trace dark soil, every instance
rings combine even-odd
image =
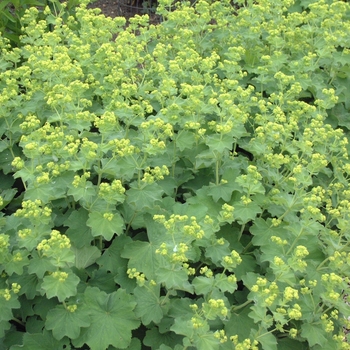
[[[155,13],[156,4],[157,4],[155,0],[98,0],[93,2],[87,7],[92,8],[100,8],[102,12],[105,16],[113,18],[119,16],[125,17],[127,19],[136,15],[136,14],[140,15],[147,14],[150,16],[150,23],[159,23],[159,17]]]

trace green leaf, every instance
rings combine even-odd
[[[39,257],[38,253],[35,250],[32,254],[32,257],[29,262],[28,271],[29,274],[33,274],[37,275],[38,278],[43,278],[43,277],[47,271],[51,272],[56,270],[57,268],[52,264],[51,259],[50,259],[46,257]]]
[[[235,282],[231,282],[229,281],[227,276],[222,274],[216,274],[215,277],[215,285],[220,291],[225,292],[233,293],[237,288],[237,283]]]
[[[303,350],[308,350],[309,348],[307,344],[308,343],[303,343],[296,339],[286,338],[282,338],[278,340],[278,349],[289,350],[296,350],[294,349]]]
[[[121,266],[127,266],[127,260],[121,257],[124,247],[128,244],[132,242],[131,238],[125,235],[121,235],[114,238],[111,245],[105,250],[100,258],[96,261],[102,270],[110,271],[112,274],[116,274]]]
[[[86,183],[82,185],[77,187],[73,187],[73,186],[68,190],[67,194],[73,196],[75,201],[83,200],[81,201],[84,203],[90,203],[93,197],[96,196],[96,188],[90,181],[86,181]]]
[[[173,332],[167,331],[169,332],[162,333],[158,327],[154,327],[146,331],[146,335],[143,340],[143,344],[153,349],[164,349],[173,350],[176,344],[182,344],[182,336],[178,335]],[[168,318],[167,320],[170,320],[171,324],[173,324],[173,320]],[[161,323],[164,324],[164,317]],[[169,327],[170,329],[170,324]]]
[[[194,286],[195,292],[198,295],[206,295],[212,291],[215,285],[215,282],[213,277],[198,276],[193,279],[192,284]]]
[[[218,199],[222,199],[226,202],[229,202],[231,198],[232,194],[234,190],[238,190],[239,188],[235,182],[231,181],[226,183],[222,183],[222,182],[217,185],[213,183],[211,183],[209,187],[208,194],[213,198],[216,203],[220,200]]]
[[[320,326],[318,325],[313,324],[309,323],[303,323],[301,326],[301,336],[308,341],[310,347],[312,347],[318,344],[322,346],[328,341],[320,331]]]
[[[131,342],[131,331],[139,326],[140,322],[135,316],[133,311],[136,305],[134,297],[126,293],[124,290],[120,289],[110,294],[101,291],[96,287],[87,287],[84,293],[84,308],[89,312],[90,316],[91,324],[89,328],[83,328],[81,332],[81,336],[72,342],[76,346],[81,346],[85,343],[89,346],[91,350],[106,350],[110,344],[117,348],[124,349],[128,347]]]
[[[253,226],[251,227],[250,231],[254,236],[252,242],[254,245],[271,247],[271,251],[276,251],[276,245],[271,244],[271,236],[275,236],[279,237],[283,239],[288,239],[289,234],[286,228],[286,224],[282,224],[275,228],[271,223],[271,219],[265,220],[261,218],[257,218],[254,222]]]
[[[213,135],[208,135],[206,139],[206,143],[210,149],[212,151],[216,153],[222,154],[226,151],[231,150],[233,145],[234,139],[228,134],[215,134]]]
[[[254,322],[248,315],[250,311],[249,307],[246,307],[239,311],[241,312],[232,313],[231,317],[225,326],[225,330],[226,334],[234,335],[238,335],[239,341],[243,341],[245,339],[249,338],[251,330],[257,328],[257,326]]]
[[[158,283],[164,283],[167,289],[177,289],[189,292],[189,293],[193,293],[193,287],[188,281],[188,276],[186,270],[172,266],[171,268],[165,267],[159,267],[156,272],[157,278]]]
[[[129,259],[128,266],[130,268],[135,268],[139,272],[143,272],[148,279],[155,279],[156,273],[159,267],[159,262],[155,253],[156,247],[151,244],[152,243],[138,241],[134,241],[126,244],[122,252],[121,257]]]
[[[122,217],[119,213],[115,211],[110,213],[98,212],[99,211],[94,211],[89,214],[89,218],[86,223],[87,226],[91,227],[92,234],[94,237],[103,236],[109,242],[113,237],[115,233],[119,235],[123,232],[124,228],[124,221]]]
[[[196,191],[196,195],[188,199],[187,202],[189,204],[195,204],[197,205],[199,203],[207,208],[207,212],[211,217],[215,217],[220,214],[219,213],[221,209],[217,202],[214,201],[211,196],[208,195],[208,188],[202,188]]]
[[[8,321],[12,319],[13,317],[13,313],[12,309],[16,309],[20,308],[20,303],[19,303],[17,295],[13,295],[11,292],[11,296],[9,300],[6,300],[2,294],[0,297],[0,321]]]
[[[190,319],[189,319],[184,316],[183,317],[179,317],[175,318],[174,323],[171,327],[170,330],[180,335],[187,336],[188,338],[192,338],[194,332],[193,329],[193,325]]]
[[[229,255],[231,252],[229,248],[229,244],[225,239],[225,243],[222,245],[217,243],[217,241],[210,245],[205,248],[205,256],[211,259],[214,264],[219,264],[219,263],[223,258],[225,256]]]
[[[144,325],[147,325],[153,322],[157,325],[163,317],[163,309],[161,305],[162,299],[160,296],[160,285],[153,286],[149,285],[147,288],[143,287],[137,286],[134,291],[134,297],[135,295],[137,305],[135,309],[135,314],[137,317],[141,317],[141,320]]]
[[[88,285],[94,287],[94,286],[98,287],[101,291],[103,291],[107,293],[111,293],[116,290],[116,287],[115,276],[103,269],[95,269],[91,274],[91,275],[88,281]]]
[[[50,349],[61,350],[69,349],[69,341],[67,338],[60,340],[56,340],[52,335],[50,331],[44,330],[43,333],[38,333],[32,334],[28,333],[24,333],[23,340],[23,345],[17,345],[11,346],[10,350],[46,350]]]
[[[81,280],[76,275],[71,272],[69,272],[67,277],[61,274],[67,274],[64,272],[56,272],[43,278],[43,282],[41,286],[44,290],[46,294],[49,299],[55,297],[61,302],[68,298],[77,294],[77,286]]]
[[[242,261],[239,265],[237,265],[234,272],[235,272],[235,275],[238,281],[241,280],[242,276],[246,274],[247,272],[251,271],[255,271],[255,270],[257,267],[257,263],[256,258],[250,255],[241,255]]]
[[[28,273],[28,269],[24,271],[26,272],[21,275],[13,275],[9,281],[12,283],[18,283],[21,287],[20,291],[20,295],[21,295],[25,294],[26,298],[30,300],[34,298],[37,294],[38,281],[39,281],[37,275]],[[23,309],[23,303],[20,308]]]
[[[75,256],[75,267],[79,269],[84,269],[89,266],[96,262],[96,260],[100,257],[101,253],[99,249],[97,247],[93,246],[86,246],[84,247],[79,249],[77,248],[73,248],[73,249]]]
[[[15,273],[18,275],[22,275],[24,266],[28,265],[29,261],[29,260],[26,256],[22,255],[26,252],[17,250],[12,253],[12,257],[11,260],[4,264],[4,266],[5,270],[8,275],[11,275]],[[21,255],[21,259],[15,259],[16,255],[16,252],[20,257]]]
[[[89,212],[83,208],[79,208],[78,210],[73,211],[67,220],[64,225],[69,227],[65,234],[69,238],[76,248],[81,248],[85,246],[85,245],[89,245],[93,238],[91,234],[91,230],[86,224],[89,217]]]
[[[234,208],[234,212],[233,213],[234,217],[240,224],[244,224],[255,219],[257,215],[258,214],[262,213],[262,210],[259,205],[253,201],[247,204],[244,204],[240,202],[236,202],[232,204]]]
[[[80,306],[72,313],[61,305],[59,305],[55,308],[50,310],[47,315],[45,323],[46,329],[51,330],[55,339],[59,340],[66,336],[72,339],[76,339],[80,335],[80,331],[82,327],[87,327],[90,325],[89,314],[87,310],[83,310]]]
[[[195,140],[194,133],[187,130],[181,130],[176,136],[175,140],[176,144],[176,147],[179,148],[180,151],[184,151],[186,149],[191,149],[195,143],[196,142]]]
[[[66,197],[66,187],[56,185],[54,186],[50,183],[48,184],[42,184],[28,187],[28,188],[25,193],[24,198],[26,200],[30,200],[34,201],[35,199],[40,198],[43,203],[47,203],[53,200]]]
[[[265,350],[276,350],[278,349],[277,345],[277,341],[275,336],[272,333],[266,332],[264,334],[257,337],[257,339],[262,346],[262,349]]]
[[[155,203],[162,199],[162,195],[164,192],[160,185],[156,183],[142,185],[139,189],[137,183],[133,183],[129,186],[131,187],[126,193],[126,202],[137,211],[143,211],[150,208],[154,207]]]
[[[213,332],[204,332],[197,337],[196,338],[194,342],[196,346],[197,349],[210,350],[218,350],[220,346],[220,341],[216,338],[215,337]]]
[[[3,200],[3,204],[0,208],[1,209],[8,205],[12,200],[18,191],[14,188],[10,188],[8,189],[3,190],[0,194]],[[6,181],[6,177],[4,180]]]
[[[140,340],[136,338],[132,338],[131,341],[131,342],[127,348],[125,349],[128,350],[142,350],[142,345]]]

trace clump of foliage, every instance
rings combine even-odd
[[[45,19],[38,20],[38,10],[31,6],[21,19],[24,29],[20,47],[12,49],[6,39],[0,38],[1,213],[0,254],[0,344],[7,349],[141,349],[198,349],[202,350],[249,349],[349,349],[344,332],[350,312],[343,298],[348,291],[350,254],[349,243],[350,186],[349,137],[350,5],[342,1],[260,0],[237,9],[227,1],[200,0],[193,6],[183,1],[170,13],[167,2],[159,1],[158,13],[166,19],[158,26],[150,25],[147,16],[136,16],[124,30],[125,18],[108,19],[83,5],[65,20],[45,8]],[[53,31],[47,31],[48,22],[53,25]]]
[[[69,0],[63,5],[60,0],[2,0],[0,4],[0,31],[4,37],[10,40],[10,42],[13,46],[17,46],[21,44],[20,37],[22,33],[23,35],[21,19],[27,9],[34,6],[41,11],[40,12],[37,17],[43,19],[43,12],[40,10],[49,5],[51,11],[57,16],[66,17],[69,13],[73,13],[75,6],[77,6],[79,0]],[[48,22],[48,29],[50,29],[52,24]]]

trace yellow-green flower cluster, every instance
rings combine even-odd
[[[221,344],[226,343],[228,339],[228,338],[224,330],[218,330],[214,332],[214,337],[219,340]]]
[[[209,266],[203,266],[205,267],[201,267],[200,272],[199,270],[200,274],[204,274],[205,276],[209,278],[213,277],[213,272],[212,270],[207,267]]]
[[[334,323],[332,319],[337,320],[338,318],[338,311],[336,310],[335,309],[332,313],[331,319],[328,314],[324,314],[321,316],[322,324],[323,327],[326,333],[330,333],[334,331]]]
[[[295,303],[293,306],[288,308],[287,313],[290,319],[294,320],[298,320],[301,319],[302,315],[302,310],[299,304]]]
[[[115,203],[116,200],[121,201],[123,201],[124,197],[125,189],[122,184],[123,183],[119,180],[115,179],[110,184],[105,182],[102,182],[99,186],[99,190],[98,195],[99,197],[104,199],[109,203]]]
[[[335,251],[334,254],[329,257],[330,265],[333,271],[340,271],[344,272],[349,268],[350,264],[350,253],[344,252]]]
[[[270,238],[272,242],[277,244],[278,245],[282,246],[286,246],[290,243],[285,239],[283,239],[277,236],[271,236],[271,238]]]
[[[233,121],[229,119],[230,120],[224,121],[226,122],[219,123],[215,121],[212,121],[208,122],[209,129],[217,133],[223,134],[227,134],[230,133],[234,126],[234,125]]]
[[[62,283],[65,282],[68,277],[69,276],[67,272],[60,271],[56,271],[52,273],[52,276],[60,282]]]
[[[147,167],[145,170],[142,180],[143,181],[147,183],[152,183],[156,181],[163,180],[165,175],[166,176],[169,175],[169,169],[167,168],[168,167],[164,165],[161,167],[157,166],[152,169],[153,168]]]
[[[15,157],[12,162],[11,165],[18,170],[22,169],[24,167],[25,163],[20,157]]]
[[[167,220],[166,220],[164,215],[154,215],[153,218],[155,221],[160,223],[164,225],[165,228],[169,231],[174,232],[174,230],[177,224],[179,223],[183,223],[187,221],[188,221],[188,216],[186,215],[171,214],[170,218]]]
[[[24,229],[18,230],[18,235],[21,239],[25,239],[31,236],[32,232],[32,229],[28,228]]]
[[[144,141],[144,145],[143,150],[146,154],[155,155],[159,153],[163,153],[166,148],[166,140],[172,136],[173,136],[173,126],[169,123],[164,122],[161,118],[154,119],[150,119],[145,122],[141,123],[140,127],[143,132]]]
[[[336,302],[341,300],[341,295],[343,290],[348,287],[345,279],[333,272],[330,273],[322,274],[321,279],[322,283],[325,288],[324,298],[332,302]]]
[[[291,287],[287,286],[284,291],[283,294],[283,303],[287,303],[292,300],[295,299],[299,299],[299,295],[298,290],[295,289]]]
[[[222,299],[209,299],[208,302],[203,303],[202,306],[203,315],[208,319],[213,320],[217,317],[224,319],[228,316],[229,311],[225,304],[224,300]]]
[[[194,329],[198,329],[204,327],[206,324],[205,319],[204,321],[201,317],[196,315],[191,318],[191,322]]]
[[[251,291],[258,294],[259,296],[259,300],[261,300],[261,306],[265,305],[267,306],[271,306],[276,300],[279,296],[280,292],[278,286],[276,282],[271,282],[270,284],[266,278],[258,277],[256,283],[256,284],[251,287]]]
[[[21,286],[17,283],[13,283],[11,284],[11,288],[13,292],[13,293],[18,294],[21,288]]]
[[[185,262],[188,260],[186,256],[186,252],[188,251],[189,247],[184,243],[180,243],[179,245],[175,245],[173,249],[173,253],[171,255],[171,261],[175,263],[176,262]]]
[[[78,153],[81,141],[80,139],[76,139],[73,135],[69,134],[65,136],[65,140],[66,144],[63,148],[63,149],[69,156],[73,156],[77,154]]]
[[[99,117],[95,117],[94,123],[95,127],[99,129],[101,131],[100,132],[104,133],[108,131],[113,130],[115,131],[118,127],[117,119],[114,113],[112,112],[106,111],[104,114]]]
[[[159,254],[163,256],[168,256],[171,262],[174,263],[184,263],[188,261],[188,258],[186,257],[186,253],[189,249],[188,245],[182,242],[178,244],[173,245],[173,248],[169,247],[169,245],[163,242],[160,246],[160,247],[155,250],[156,254]],[[186,267],[189,268],[189,266]]]
[[[50,162],[46,164],[47,169],[51,172],[51,176],[53,177],[57,177],[63,173],[69,170],[71,165],[70,161],[66,161],[63,163],[58,164],[54,162]]]
[[[5,234],[0,234],[0,251],[2,254],[6,252],[7,252],[7,250],[10,245],[9,240],[9,236]]]
[[[223,221],[230,223],[234,220],[234,214],[233,216],[234,211],[234,207],[226,203],[222,205],[222,210],[220,211],[220,215]]]
[[[184,262],[183,261],[182,266],[183,270],[185,270],[189,276],[192,276],[196,274],[196,269],[192,267],[190,267],[190,265],[188,263]]]
[[[109,141],[108,144],[111,148],[112,152],[120,157],[125,157],[129,155],[131,155],[138,152],[138,149],[134,146],[130,144],[130,140],[128,139],[122,138],[124,139],[114,139]]]
[[[90,177],[90,172],[85,172],[83,175],[79,176],[80,175],[75,175],[73,180],[72,185],[76,188],[81,187],[85,187],[87,179]]]
[[[51,234],[49,239],[45,239],[40,242],[37,246],[37,251],[42,251],[44,256],[51,256],[54,252],[55,256],[60,250],[62,251],[66,249],[70,249],[71,245],[69,238],[65,235],[56,230],[52,230]]]
[[[9,301],[11,298],[10,290],[6,288],[7,289],[0,290],[0,295],[7,301]]]
[[[23,257],[21,251],[16,251],[18,252],[13,253],[12,257],[12,261],[15,262],[19,262],[23,260]]]
[[[235,336],[231,336],[230,339],[235,347],[233,348],[236,350],[257,350],[259,349],[258,345],[258,341],[256,340],[251,341],[248,337],[241,342],[240,343],[237,335],[233,335]]]
[[[233,272],[236,267],[242,262],[242,258],[240,257],[239,253],[234,250],[232,250],[230,255],[224,256],[222,260],[222,266],[229,271]]]
[[[112,221],[114,217],[114,214],[110,212],[106,212],[103,214],[103,218],[108,221]]]
[[[41,155],[49,155],[56,156],[56,154],[61,154],[63,148],[64,148],[66,136],[65,132],[66,128],[66,125],[58,126],[53,126],[47,121],[43,126],[33,131],[28,135],[23,134],[21,137],[20,143],[23,148],[24,153],[27,157],[34,158],[38,157]]]
[[[265,191],[261,183],[262,177],[257,168],[255,165],[249,165],[247,168],[247,174],[240,175],[236,180],[246,191],[247,195],[244,199],[249,202],[249,197],[251,194],[260,193],[264,193]]]
[[[30,114],[25,117],[25,121],[20,124],[20,128],[25,132],[29,132],[35,130],[40,124],[41,123],[39,119],[34,115]]]
[[[140,272],[137,271],[136,268],[130,268],[127,270],[127,274],[130,279],[131,279],[135,278],[137,283],[139,286],[143,286],[145,284],[146,280],[146,278],[144,274]]]
[[[78,308],[76,304],[71,304],[73,305],[68,305],[66,308],[69,312],[74,313],[77,309]]]
[[[91,141],[84,137],[80,146],[80,148],[81,152],[85,159],[90,160],[94,160],[98,158],[97,155],[98,145],[92,141]]]
[[[12,296],[11,297],[11,292],[15,294],[18,294],[20,292],[21,286],[17,283],[12,283],[11,285],[11,289],[5,288],[0,290],[0,297],[2,297],[7,301],[9,301],[10,300]]]
[[[18,217],[22,217],[32,219],[36,219],[44,217],[49,218],[51,215],[52,210],[48,207],[42,206],[42,201],[38,199],[34,201],[29,200],[25,201],[22,202],[22,208],[24,209],[18,209],[15,213],[14,215]]]
[[[303,279],[302,281],[301,279],[299,283],[301,287],[300,290],[301,294],[305,295],[306,294],[311,294],[313,289],[314,288],[316,287],[318,283],[317,280],[312,280],[308,281],[308,283]]]
[[[299,245],[294,250],[292,254],[292,257],[288,259],[288,265],[294,269],[292,270],[299,271],[305,271],[306,267],[307,267],[307,263],[305,259],[309,254],[308,250],[305,246]]]
[[[173,126],[169,123],[165,123],[162,119],[158,118],[154,119],[151,119],[147,121],[142,123],[140,126],[141,129],[146,130],[153,133],[153,135],[157,135],[158,138],[164,138],[171,137],[173,134]]]
[[[196,217],[192,216],[191,217],[191,224],[189,225],[184,225],[183,229],[185,234],[193,237],[197,239],[200,239],[204,237],[204,231],[198,223],[197,224]]]

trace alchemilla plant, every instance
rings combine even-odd
[[[350,349],[346,331],[350,314],[346,298],[350,274],[350,168],[348,139],[350,127],[350,6],[345,1],[321,1],[266,0],[242,2],[200,0],[194,4],[161,0],[157,10],[164,20],[158,25],[149,24],[149,16],[135,16],[125,28],[125,18],[106,18],[82,4],[73,16],[62,17],[46,9],[40,18],[35,7],[29,8],[21,19],[23,34],[19,48],[12,48],[4,37],[0,38],[1,215],[0,252],[0,348],[13,350],[82,349],[227,350]]]

